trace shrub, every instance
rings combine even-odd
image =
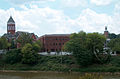
[[[11,50],[6,53],[4,57],[4,61],[9,64],[12,64],[20,62],[22,57],[21,54],[21,50],[19,49],[13,49],[15,50]]]

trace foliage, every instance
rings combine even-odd
[[[6,49],[11,46],[10,45],[8,42],[8,41],[5,37],[1,37],[0,40],[0,49]]]
[[[109,35],[110,40],[111,39],[115,39],[116,37],[120,37],[115,34],[113,33],[110,34]]]
[[[109,44],[108,42],[108,46],[113,50],[111,51],[119,51],[120,53],[120,38],[117,38],[115,39],[110,40]]]
[[[16,43],[20,43],[21,47],[21,48],[25,46],[24,45],[28,43],[32,44],[33,42],[33,40],[29,33],[22,33],[18,38],[16,41],[18,42]]]
[[[110,65],[111,63],[113,66],[120,67],[120,56],[113,56],[111,59]]]
[[[73,53],[73,54],[77,60],[79,64],[83,66],[87,66],[87,65],[91,64],[96,61],[100,63],[103,63],[107,60],[106,57],[108,58],[110,57],[105,56],[105,58],[103,58],[104,56],[103,48],[105,40],[105,38],[102,34],[96,33],[90,33],[86,34],[86,33],[82,31],[77,34],[75,33],[71,35],[71,40],[66,43],[64,47],[64,50],[69,52]]]
[[[13,38],[10,42],[11,46],[10,45],[10,49],[13,49],[17,48],[16,44],[14,39]]]
[[[37,60],[38,56],[37,58],[38,55],[36,51],[36,50],[33,49],[32,45],[28,43],[28,44],[25,45],[22,49],[22,63],[27,64],[28,64],[32,65],[37,63]]]
[[[64,48],[66,50],[70,52],[72,52],[78,63],[79,64],[82,66],[87,66],[91,64],[93,59],[92,58],[92,53],[91,55],[89,50],[86,50],[85,45],[85,44],[82,39],[73,39],[68,42],[66,44]]]
[[[11,50],[6,53],[4,57],[5,62],[11,64],[17,63],[21,61],[22,56],[21,55],[21,50],[19,49],[13,49],[15,50]]]
[[[40,50],[40,46],[37,44],[35,43],[31,46],[33,47],[32,51],[33,49],[36,53],[37,52]]]
[[[34,43],[39,44],[37,45],[41,48],[39,49],[42,49],[42,42],[39,40],[38,40]]]
[[[42,44],[40,40],[35,41],[32,45],[33,47],[33,51],[34,49],[37,53],[38,52],[42,49]]]
[[[80,79],[103,79],[102,76],[95,74],[90,74],[86,73],[85,75],[79,78]]]

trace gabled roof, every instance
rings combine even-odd
[[[14,22],[15,24],[15,22],[12,17],[11,15],[7,23],[12,22]]]
[[[46,34],[43,36],[70,36],[70,34]]]

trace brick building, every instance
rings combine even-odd
[[[61,51],[62,48],[66,42],[70,40],[69,36],[70,38],[70,34],[51,34],[49,35],[45,35],[40,37],[39,40],[42,42],[43,46],[43,50],[41,51],[46,52],[50,51],[53,52]]]
[[[7,22],[7,33],[6,33],[2,36],[5,37],[8,41],[9,42],[14,41],[15,45],[16,44],[16,40],[20,38],[20,37],[23,33],[28,34],[32,39],[33,37],[33,41],[36,41],[38,38],[38,36],[33,33],[25,32],[21,31],[17,31],[16,33],[15,21],[13,19],[11,15],[9,19]],[[21,47],[19,46],[21,45],[17,43],[17,48]]]

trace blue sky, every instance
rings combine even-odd
[[[16,23],[16,31],[22,31],[33,32],[39,36],[46,34],[53,34],[58,33],[56,34],[71,33],[78,32],[82,30],[86,32],[98,32],[103,33],[105,25],[106,26],[108,26],[108,30],[111,32],[118,33],[120,32],[120,29],[116,29],[120,27],[120,18],[119,20],[120,14],[120,0],[0,0],[0,18],[3,18],[1,19],[0,20],[0,35],[4,35],[2,34],[6,33],[6,24],[11,14]]]

